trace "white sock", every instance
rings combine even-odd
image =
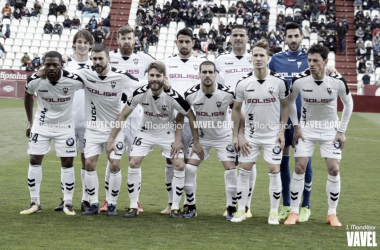
[[[229,206],[236,207],[237,201],[237,184],[238,180],[237,173],[236,169],[231,169],[229,170],[225,170],[225,174],[224,174],[226,186],[227,208]]]
[[[130,202],[130,208],[138,208],[138,203],[137,205],[140,190],[141,176],[141,168],[132,168],[128,167],[128,187]]]
[[[271,209],[273,211],[278,211],[279,206],[280,202],[281,192],[282,189],[281,176],[280,172],[274,174],[272,173],[268,173],[270,179],[269,192],[270,197]]]
[[[249,209],[250,208],[251,202],[252,197],[256,180],[257,172],[256,168],[256,164],[254,164],[250,174],[249,181],[249,191],[246,205]]]
[[[89,195],[88,195],[86,190],[85,175],[86,171],[85,169],[81,169],[81,173],[82,189],[82,201],[89,201]]]
[[[235,165],[235,170],[237,178],[238,178],[237,173],[237,169],[239,169],[239,166],[237,165]],[[226,194],[228,193],[226,180],[226,176],[225,178],[225,182]],[[235,203],[235,207],[236,206],[237,200],[239,199],[237,199],[237,195],[235,195],[236,199],[235,201],[234,199]],[[227,207],[229,206],[228,197],[227,198],[226,207]],[[237,179],[236,181],[236,186],[237,184]]]
[[[28,177],[28,185],[30,193],[31,201],[37,203],[38,206],[40,203],[39,199],[40,197],[40,187],[42,180],[42,169],[41,165],[33,165],[29,164]]]
[[[305,174],[296,174],[294,171],[290,187],[291,201],[291,212],[295,212],[293,213],[299,214],[299,207],[301,200],[301,198],[303,191],[304,188]]]
[[[109,167],[110,163],[111,162],[107,161],[107,165],[105,175],[105,187],[106,201],[108,201],[109,203],[110,195],[109,185],[110,177],[110,169]]]
[[[190,164],[186,164],[185,167],[185,182],[184,187],[186,198],[184,203],[185,203],[188,205],[195,205],[196,193],[196,182],[197,170],[197,166]]]
[[[66,206],[66,204],[70,204],[72,205],[73,196],[75,184],[75,176],[74,167],[69,167],[71,168],[61,168],[62,175],[61,178],[63,182],[64,190],[64,200]]]
[[[173,190],[174,188],[173,197],[172,210],[177,209],[179,209],[179,205],[182,195],[184,189],[185,179],[185,171],[181,171],[175,170],[172,172],[174,172],[172,184]]]
[[[173,194],[172,183],[173,177],[174,171],[173,173],[173,168],[172,164],[166,164],[165,171],[165,178],[166,188],[168,193],[169,203],[172,203],[173,201]]]
[[[65,190],[63,177],[64,173],[63,172],[63,168],[61,168],[61,189],[63,197],[64,195],[64,190]]]
[[[240,210],[244,209],[245,211],[245,205],[247,201],[249,188],[249,176],[251,171],[245,170],[240,168],[239,171],[239,175],[237,185],[237,189],[238,205],[238,209]]]
[[[328,204],[329,208],[328,211],[328,215],[334,214],[338,214],[336,212],[336,207],[337,209],[340,193],[341,184],[340,179],[340,174],[339,172],[337,176],[333,176],[329,175],[328,176],[326,187],[326,189],[328,200]]]
[[[99,183],[98,177],[97,174],[97,170],[91,171],[87,171],[86,169],[85,179],[87,190],[91,203],[91,204],[98,203],[99,203],[98,197]]]
[[[119,172],[110,172],[109,183],[109,190],[110,194],[108,202],[110,204],[116,205],[119,194],[120,189],[122,180],[121,170],[117,171]]]

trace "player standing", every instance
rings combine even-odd
[[[118,49],[110,51],[110,64],[114,67],[127,72],[141,81],[144,77],[150,63],[156,61],[156,59],[147,53],[141,52],[134,52],[134,46],[135,38],[133,29],[128,26],[124,26],[118,29],[117,35]],[[139,122],[141,118],[141,108],[139,105],[128,118],[126,122],[127,126],[123,129],[124,135],[124,142],[128,147],[127,152],[130,153],[130,147],[136,134]],[[106,212],[110,193],[109,192],[109,182],[110,172],[108,163],[105,176],[105,186],[106,198],[99,211],[102,212]],[[125,96],[123,102],[125,103],[130,95],[131,97],[134,91],[131,89],[124,90]],[[143,212],[139,202],[138,204],[140,214]]]
[[[309,69],[295,76],[292,81],[291,90],[289,101],[291,104],[290,114],[294,127],[294,146],[295,168],[290,188],[292,197],[291,206],[291,212],[284,225],[295,225],[299,220],[299,211],[300,197],[304,186],[306,165],[310,157],[312,157],[316,142],[319,141],[320,145],[321,156],[325,159],[328,171],[328,175],[326,189],[329,207],[327,221],[331,226],[338,227],[342,226],[336,215],[336,209],[339,201],[341,182],[340,183],[339,165],[346,139],[344,134],[346,130],[353,108],[353,101],[347,85],[344,78],[340,75],[334,74],[330,76],[325,76],[325,67],[327,66],[329,49],[318,44],[310,47],[308,51],[308,61]],[[302,116],[299,124],[296,110],[296,105],[294,102],[299,93],[301,95],[302,105]],[[340,125],[337,124],[339,120],[337,113],[337,101],[339,95],[344,107]]]
[[[194,127],[195,116],[189,105],[178,92],[173,89],[165,90],[163,88],[166,75],[166,66],[161,62],[154,62],[149,65],[148,74],[148,78],[149,84],[142,87],[134,91],[133,97],[128,100],[127,104],[118,118],[118,122],[125,121],[135,108],[140,104],[144,110],[143,121],[134,139],[130,154],[130,165],[128,169],[128,188],[130,199],[130,207],[124,217],[129,218],[135,217],[138,213],[137,204],[141,182],[141,164],[145,156],[150,152],[154,145],[160,146],[162,150],[162,155],[171,159],[174,169],[174,175],[172,184],[175,190],[173,201],[171,208],[171,217],[178,218],[182,217],[179,210],[179,205],[184,187],[185,179],[183,145],[181,141],[181,130],[176,131],[174,128],[174,110],[176,110],[189,118],[192,134],[194,138],[194,150],[203,160],[203,150],[199,142],[198,132]],[[112,131],[107,144],[107,153],[111,155],[111,152],[116,151],[114,144],[116,136],[120,132],[120,127],[115,127]]]
[[[202,62],[208,60],[202,57],[194,57],[192,53],[192,48],[194,47],[195,41],[191,30],[187,29],[181,29],[177,34],[177,39],[175,42],[179,53],[162,61],[166,67],[167,76],[173,89],[182,95],[197,82],[199,83],[199,66]],[[161,211],[161,214],[171,214],[171,207],[173,196],[173,190],[171,185],[173,178],[173,167],[170,159],[167,159],[165,171],[165,181],[169,199],[169,204],[165,209]],[[186,177],[185,184],[185,193],[190,195],[188,186],[196,187],[196,177],[197,167],[187,164],[185,166]],[[186,117],[182,133],[182,139],[186,153],[192,137],[188,120]],[[184,202],[184,210],[186,211],[187,198]]]
[[[269,189],[271,207],[268,220],[268,224],[279,224],[278,217],[278,209],[280,201],[281,191],[280,167],[282,152],[284,145],[284,132],[285,126],[288,120],[289,110],[289,106],[287,98],[289,93],[285,79],[278,74],[268,69],[267,64],[269,60],[269,48],[268,44],[264,39],[254,44],[252,50],[252,59],[254,67],[254,71],[250,73],[237,83],[235,91],[235,99],[232,114],[232,119],[234,123],[232,144],[236,153],[240,148],[241,156],[239,157],[240,169],[237,187],[238,203],[238,210],[230,222],[240,222],[246,219],[245,208],[249,190],[249,178],[251,170],[259,155],[262,147],[264,149],[264,158],[268,164],[270,182]],[[246,105],[245,112],[245,139],[249,142],[243,144],[238,139],[238,134],[241,112],[241,108],[243,101]],[[282,107],[280,117],[280,103]]]
[[[139,81],[128,73],[115,68],[109,65],[109,49],[101,43],[92,49],[92,54],[93,66],[79,69],[76,73],[84,80],[85,86],[85,116],[86,120],[85,145],[86,170],[85,179],[87,191],[90,197],[91,205],[89,209],[82,214],[89,215],[97,214],[99,209],[98,196],[99,183],[96,168],[98,157],[103,152],[103,144],[107,142],[112,129],[110,122],[114,122],[120,113],[120,99],[125,88],[137,88],[142,85]],[[115,142],[115,146],[118,150],[112,153],[109,158],[110,162],[110,172],[109,187],[111,194],[108,204],[107,216],[117,216],[116,206],[121,184],[120,160],[124,149],[124,137],[122,132],[116,136]]]
[[[235,91],[235,87],[237,82],[244,76],[248,73],[253,71],[252,59],[252,55],[247,52],[248,34],[246,27],[242,25],[237,25],[232,28],[230,39],[232,46],[232,52],[220,55],[214,61],[218,75],[216,81],[216,82],[227,85],[232,91]],[[251,218],[252,216],[250,208],[251,203],[252,195],[254,189],[256,178],[256,164],[252,167],[249,183],[249,190],[247,202],[246,207],[246,218]],[[244,140],[244,132],[239,133],[240,140]],[[230,120],[231,110],[229,107],[228,113],[228,117]],[[226,210],[223,216],[227,216],[227,210]]]
[[[30,159],[28,175],[28,183],[31,199],[31,203],[28,208],[20,212],[20,214],[29,214],[41,211],[40,198],[40,187],[42,179],[42,170],[41,166],[44,155],[50,151],[50,142],[54,139],[57,156],[61,158],[61,179],[64,196],[64,206],[63,211],[68,215],[75,215],[73,208],[73,195],[75,183],[75,176],[73,164],[73,157],[77,155],[73,116],[72,111],[74,92],[79,89],[83,88],[83,82],[81,78],[62,69],[63,66],[62,55],[55,51],[51,51],[45,54],[45,72],[47,79],[40,78],[37,73],[30,76],[25,89],[25,96],[24,103],[28,121],[28,127],[26,131],[26,136],[29,137],[28,154],[30,154]],[[33,110],[34,101],[33,97],[34,93],[38,93],[37,98],[38,107],[34,119],[32,114]]]
[[[81,208],[82,211],[86,211],[90,206],[89,201],[89,197],[86,191],[85,180],[85,168],[84,145],[85,124],[84,99],[84,89],[80,89],[74,93],[73,108],[73,113],[75,128],[75,134],[79,150],[81,154],[82,169],[81,170],[82,191]],[[74,36],[73,41],[74,57],[69,59],[64,65],[64,69],[70,72],[76,72],[76,70],[87,65],[92,65],[92,61],[89,57],[89,52],[92,49],[94,42],[93,36],[86,30],[79,30]],[[59,206],[55,208],[55,211],[62,211],[64,207],[64,199]],[[61,179],[61,186],[63,182]]]
[[[198,123],[202,125],[202,121],[207,122],[212,122],[211,127],[199,127],[200,138],[200,142],[205,153],[205,159],[209,158],[209,152],[211,148],[215,148],[217,152],[219,161],[221,161],[225,169],[225,179],[227,203],[227,208],[228,212],[227,219],[231,219],[236,210],[237,194],[236,188],[237,182],[237,172],[235,166],[236,155],[231,145],[232,135],[231,126],[226,126],[231,124],[227,114],[229,107],[233,104],[234,98],[234,92],[224,85],[215,82],[217,75],[214,62],[206,61],[200,64],[199,75],[201,80],[201,84],[196,85],[185,92],[185,99],[194,109]],[[184,216],[186,218],[191,218],[197,215],[195,204],[195,194],[190,189],[192,196],[187,196],[188,200],[188,209]],[[195,153],[188,159],[187,164],[193,165],[198,167],[202,161]]]

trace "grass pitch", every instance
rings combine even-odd
[[[43,179],[41,187],[42,213],[28,215],[19,215],[20,211],[26,208],[30,202],[27,180],[28,163],[29,157],[26,153],[28,141],[25,136],[26,118],[22,100],[0,99],[0,199],[0,249],[103,249],[107,248],[124,249],[343,249],[347,247],[346,227],[352,225],[362,226],[367,225],[380,226],[378,214],[379,198],[379,184],[380,114],[353,113],[347,133],[347,145],[343,152],[341,166],[342,190],[338,208],[338,216],[344,227],[333,228],[325,224],[327,212],[327,198],[325,189],[327,174],[325,162],[320,156],[319,147],[314,151],[313,168],[314,173],[311,202],[311,216],[309,222],[300,223],[295,226],[271,226],[267,224],[269,209],[269,198],[268,193],[269,181],[266,164],[261,157],[257,164],[258,175],[252,201],[252,218],[240,223],[230,223],[222,217],[225,208],[224,171],[222,165],[217,161],[215,151],[211,152],[211,157],[200,166],[198,172],[197,204],[198,217],[191,219],[175,220],[158,213],[167,205],[167,196],[164,181],[164,171],[165,161],[157,147],[148,155],[142,165],[142,190],[140,194],[140,201],[145,212],[133,219],[126,219],[122,217],[129,205],[128,192],[126,183],[128,160],[125,154],[122,160],[122,169],[123,181],[117,209],[120,216],[108,218],[105,213],[94,216],[82,216],[80,210],[81,188],[79,156],[75,160],[76,188],[74,194],[74,206],[77,216],[67,216],[62,212],[55,212],[54,208],[59,204],[62,196],[60,185],[60,161],[53,150],[43,158]],[[100,183],[100,199],[105,197],[103,185],[107,157],[103,154],[99,159],[98,172]],[[291,174],[294,168],[294,159],[291,159]],[[376,229],[378,244],[380,231]]]

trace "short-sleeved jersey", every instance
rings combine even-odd
[[[115,49],[117,50],[110,51],[110,64],[114,67],[127,72],[136,78],[140,80],[144,78],[145,73],[148,69],[150,63],[151,63],[157,60],[148,53],[140,52],[136,52],[132,53],[129,57],[124,57],[120,54],[119,50]],[[141,107],[137,107],[129,117],[141,117]],[[127,89],[123,91],[128,97],[132,96],[134,89]]]
[[[269,63],[269,69],[283,76],[287,82],[289,88],[290,87],[293,77],[298,74],[304,71],[308,68],[308,61],[307,50],[301,49],[295,52],[292,52],[288,50],[275,54],[272,58]],[[299,96],[296,100],[297,112],[299,118],[301,114],[301,99]]]
[[[76,91],[74,95],[73,106],[73,115],[76,128],[83,128],[85,127],[84,96],[84,89],[83,89]],[[64,69],[70,72],[71,72],[75,73],[78,69],[85,66],[86,65],[92,66],[93,64],[91,59],[89,59],[85,62],[78,62],[73,59],[70,58],[67,63],[64,64]]]
[[[181,59],[178,54],[171,57],[167,58],[162,61],[166,67],[166,74],[168,78],[169,82],[174,90],[175,90],[182,95],[186,92],[185,91],[196,84],[200,83],[199,72],[199,67],[202,62],[207,60],[206,58],[202,57],[197,58],[192,56],[187,59]]]
[[[208,126],[199,128],[199,135],[204,138],[211,139],[220,139],[232,134],[232,129],[227,127],[223,128],[221,125],[225,122],[228,121],[227,116],[227,110],[230,105],[233,104],[234,98],[234,92],[230,90],[227,86],[221,84],[215,83],[216,87],[215,91],[211,95],[206,95],[202,90],[200,84],[196,85],[189,89],[185,93],[185,99],[193,108],[196,114],[198,124],[202,124],[202,121],[212,121],[213,125],[210,127]]]
[[[75,91],[83,88],[83,81],[80,77],[65,70],[61,70],[61,78],[56,82],[51,82],[47,79],[41,79],[37,73],[31,75],[28,79],[25,89],[31,95],[37,92],[37,101],[38,107],[34,118],[34,122],[49,124],[62,124],[73,125],[74,121],[73,122],[72,105]]]
[[[250,72],[252,72],[254,68],[251,60],[252,56],[250,53],[246,53],[242,56],[236,56],[231,50],[231,53],[222,54],[215,59],[214,62],[218,74],[216,82],[221,83],[229,87],[233,92],[235,89],[236,83],[244,76]]]
[[[344,78],[340,75],[324,76],[324,79],[318,81],[313,78],[309,69],[297,75],[293,78],[290,90],[291,92],[289,99],[290,102],[294,101],[297,95],[300,94],[302,103],[302,109],[300,121],[304,123],[318,121],[326,122],[327,127],[318,127],[323,130],[328,129],[335,130],[335,128],[330,126],[331,122],[339,121],[337,114],[337,101],[338,95],[344,104],[352,103],[352,98]],[[336,128],[343,132],[346,130],[347,123],[343,128],[341,123],[341,127],[337,126]],[[293,117],[291,117],[293,124],[299,124],[293,120],[297,118],[292,113]]]
[[[107,74],[100,77],[93,67],[86,66],[77,70],[77,74],[83,79],[85,86],[85,118],[87,122],[91,121],[102,122],[108,122],[117,120],[118,116],[120,113],[120,102],[123,91],[128,88],[136,89],[142,85],[139,80],[128,73],[112,67]],[[112,128],[100,128],[98,129],[107,131]]]
[[[269,138],[277,135],[280,130],[280,99],[288,98],[289,92],[285,79],[280,75],[270,70],[264,80],[258,80],[253,71],[238,82],[235,92],[235,101],[245,103],[245,134],[246,138],[257,138],[255,137]]]
[[[176,110],[182,114],[186,115],[190,111],[190,106],[183,98],[178,92],[173,89],[165,90],[157,97],[153,96],[152,92],[148,85],[144,85],[133,92],[133,97],[128,99],[127,104],[130,109],[134,109],[139,103],[143,109],[143,115],[142,120],[140,126],[140,131],[156,135],[161,135],[176,131],[175,130],[174,122],[175,118],[175,114],[174,110]]]

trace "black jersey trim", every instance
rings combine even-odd
[[[64,70],[63,71],[63,77],[65,77],[75,80],[77,80],[83,83],[84,85],[84,82],[81,77],[68,71]]]
[[[125,71],[123,71],[119,69],[112,67],[111,66],[111,71],[116,73],[123,74],[133,80],[138,81],[139,81],[138,78],[137,78]]]
[[[146,52],[142,52],[145,54],[151,57],[152,59],[157,60],[157,59],[153,57],[153,56]]]
[[[28,85],[30,81],[31,82],[32,81],[41,78],[37,75],[39,74],[37,72],[29,76],[27,80],[27,84],[25,85]]]
[[[226,92],[232,95],[233,97],[234,95],[234,93],[229,87],[222,84],[217,83],[217,88],[222,91]]]
[[[289,89],[286,81],[284,77],[281,75],[273,71],[270,71],[270,75],[274,77],[278,78],[284,82],[285,86],[285,96],[286,98],[289,94]]]
[[[144,85],[136,89],[133,93],[133,94],[132,98],[128,98],[127,103],[128,106],[130,107],[132,101],[134,97],[139,95],[142,94],[146,93],[149,88],[149,87],[148,83],[147,85]]]
[[[292,92],[292,87],[295,81],[296,81],[303,78],[311,75],[311,73],[309,69],[307,69],[304,71],[299,73],[293,77],[291,83],[290,88],[290,92]]]
[[[195,93],[200,90],[200,84],[196,85],[195,85],[187,90],[184,94],[185,100],[187,97],[188,96],[192,94]]]
[[[332,74],[334,75],[330,75],[330,77],[340,80],[344,83],[346,91],[346,95],[347,95],[351,92],[349,92],[349,88],[346,82],[346,81],[342,75],[338,74]]]
[[[185,112],[189,112],[190,108],[190,106],[188,102],[176,91],[172,88],[168,89],[170,90],[164,90],[165,94],[166,93],[176,101],[185,111]]]

